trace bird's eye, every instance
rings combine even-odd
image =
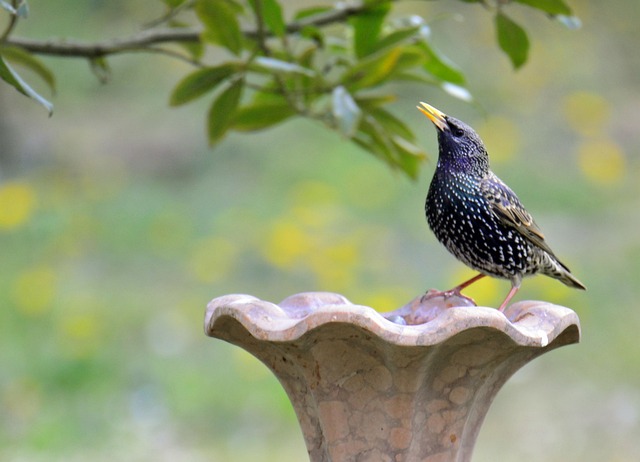
[[[464,132],[460,127],[453,125],[451,127],[451,131],[454,136],[457,137],[462,137],[464,133]]]

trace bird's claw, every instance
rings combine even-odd
[[[428,300],[438,297],[443,297],[444,301],[452,297],[457,297],[465,299],[469,301],[474,305],[477,306],[477,304],[473,298],[467,296],[462,294],[460,288],[455,288],[450,290],[444,291],[439,291],[435,289],[430,289],[421,297],[420,302],[422,303]]]

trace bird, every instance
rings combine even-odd
[[[439,150],[437,166],[428,190],[425,205],[425,212],[429,226],[440,243],[460,261],[479,273],[470,279],[445,292],[429,291],[424,296],[443,295],[447,297],[454,295],[462,296],[461,291],[486,275],[511,281],[511,289],[498,309],[502,312],[519,290],[523,277],[542,274],[558,280],[570,287],[583,290],[587,289],[556,256],[545,240],[544,234],[514,192],[490,169],[488,153],[479,135],[467,124],[442,112],[426,103],[420,102],[418,108],[434,125],[437,131]]]

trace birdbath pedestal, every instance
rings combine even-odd
[[[294,406],[305,440],[311,462],[422,462],[469,461],[483,420],[496,393],[514,372],[534,358],[552,349],[579,341],[580,331],[578,316],[570,309],[543,302],[524,301],[511,305],[502,313],[492,308],[471,306],[470,300],[460,297],[419,297],[400,309],[382,315],[370,307],[353,304],[341,295],[329,293],[303,293],[289,297],[277,305],[248,295],[227,295],[212,300],[208,305],[205,318],[205,334],[240,346],[258,358],[277,376]]]

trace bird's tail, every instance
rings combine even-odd
[[[570,287],[575,288],[582,290],[586,290],[586,286],[581,282],[569,271],[565,271],[560,278],[558,278],[561,282]]]
[[[586,286],[581,282],[574,276],[566,265],[559,261],[560,260],[555,259],[554,264],[555,262],[554,268],[549,272],[547,274],[552,277],[557,279],[561,282],[570,287],[575,288],[582,290],[586,290]]]

